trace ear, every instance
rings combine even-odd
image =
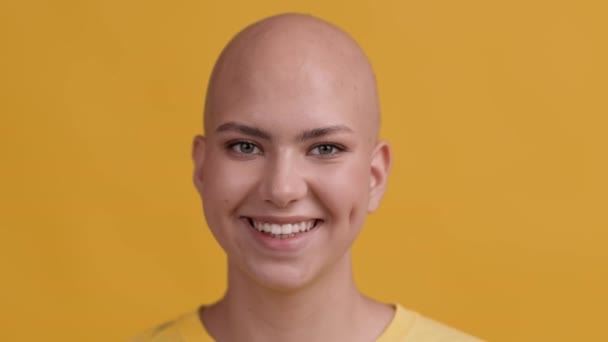
[[[391,163],[391,153],[389,144],[385,141],[381,141],[377,143],[372,154],[370,180],[370,193],[368,205],[368,212],[372,212],[377,209],[386,189],[387,181]]]
[[[199,193],[202,188],[203,174],[203,168],[205,153],[205,136],[198,135],[194,137],[192,144],[192,159],[194,164],[193,181],[196,187],[199,191]]]

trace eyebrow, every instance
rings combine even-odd
[[[234,131],[246,135],[271,141],[272,139],[270,134],[262,130],[255,127],[242,124],[235,122],[227,122],[217,127],[216,132],[223,132]],[[298,136],[297,140],[304,141],[322,137],[338,133],[355,133],[352,129],[344,125],[334,125],[326,127],[318,128],[305,131]]]
[[[354,133],[353,130],[346,126],[342,125],[335,125],[331,126],[309,130],[304,132],[299,136],[298,140],[303,141],[322,137],[338,133]]]
[[[272,140],[269,134],[257,128],[234,122],[227,122],[217,127],[216,132],[224,132],[233,131],[241,133],[250,136],[260,138],[266,140]]]

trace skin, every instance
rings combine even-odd
[[[356,287],[352,275],[351,246],[361,229],[368,213],[376,209],[385,190],[390,163],[390,147],[385,141],[378,141],[379,109],[375,78],[367,58],[353,39],[335,26],[310,16],[295,14],[285,14],[263,20],[244,29],[229,43],[220,56],[210,79],[205,108],[205,136],[196,136],[193,143],[194,183],[201,196],[206,219],[214,236],[228,256],[228,286],[225,296],[215,304],[201,310],[201,319],[207,330],[217,341],[373,341],[383,332],[393,316],[393,308],[365,297]],[[279,250],[273,247],[276,240],[260,233],[251,224],[252,220],[280,223],[314,220],[316,228],[302,234],[297,240],[282,241]]]

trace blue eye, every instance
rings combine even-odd
[[[231,150],[240,154],[261,154],[261,151],[254,143],[245,141],[241,141],[230,144],[229,147]]]
[[[313,155],[327,156],[331,156],[336,154],[339,152],[343,151],[345,149],[333,144],[321,144],[312,148],[310,153]]]

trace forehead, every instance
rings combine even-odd
[[[286,130],[297,129],[308,129],[330,125],[346,125],[356,132],[363,132],[370,129],[377,131],[378,109],[374,77],[367,60],[356,44],[341,34],[333,42],[316,31],[297,31],[291,32],[268,32],[257,34],[245,34],[229,44],[217,63],[210,81],[207,95],[205,113],[205,127],[207,132],[227,121],[247,120],[249,124],[263,125],[269,128]]]
[[[366,89],[347,73],[336,73],[311,64],[310,61],[303,61],[302,64],[264,65],[217,80],[215,90],[209,93],[213,98],[208,99],[209,103],[206,112],[206,128],[212,130],[223,123],[230,121],[242,121],[248,124],[293,134],[303,130],[332,125],[346,125],[355,133],[364,133],[371,115],[369,105],[364,102],[371,94],[362,94]]]
[[[220,128],[235,124],[249,127],[266,133],[266,138],[271,141],[279,142],[284,141],[305,141],[301,138],[312,131],[325,129],[335,137],[340,136],[358,140],[367,140],[368,136],[364,128],[364,124],[358,120],[358,116],[354,115],[343,106],[331,103],[308,102],[300,100],[291,101],[280,100],[269,104],[263,101],[245,101],[225,107],[214,114],[214,119],[209,121],[211,125],[208,129],[208,136],[220,132]],[[225,131],[228,132],[239,132],[238,128]],[[298,103],[303,106],[295,105]],[[309,103],[313,105],[306,106]]]

